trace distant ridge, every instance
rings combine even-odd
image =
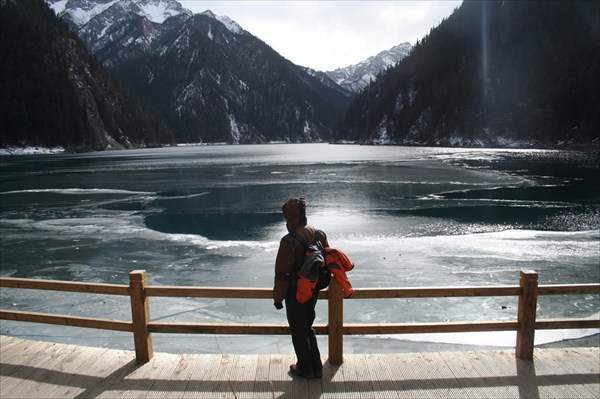
[[[383,51],[357,64],[352,65],[334,70],[325,72],[325,74],[342,87],[352,92],[357,93],[361,91],[372,82],[376,80],[377,76],[387,68],[393,66],[410,54],[413,46],[407,42],[395,46],[388,50]]]

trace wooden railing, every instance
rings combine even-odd
[[[554,285],[538,285],[538,274],[533,271],[521,271],[519,285],[512,286],[397,288],[356,288],[351,299],[398,298],[477,297],[504,296],[518,296],[517,320],[509,321],[390,324],[343,324],[343,300],[341,287],[332,279],[328,289],[320,293],[320,298],[328,299],[328,324],[313,326],[318,334],[329,334],[329,362],[340,365],[343,361],[343,335],[422,333],[502,331],[517,331],[516,356],[522,359],[533,359],[535,329],[573,329],[600,328],[600,318],[579,318],[536,320],[537,295],[567,295],[590,294],[600,295],[600,284]],[[0,310],[0,319],[132,332],[134,336],[136,357],[139,362],[148,362],[153,356],[152,333],[223,334],[262,334],[266,335],[289,334],[289,327],[275,324],[233,324],[163,323],[151,321],[149,297],[241,298],[258,299],[271,299],[272,290],[265,288],[222,288],[159,286],[148,286],[145,270],[131,271],[129,285],[100,284],[1,277],[0,287],[130,296],[132,319],[127,321],[92,318],[31,312]]]

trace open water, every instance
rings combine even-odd
[[[309,222],[327,232],[331,246],[343,249],[357,264],[350,277],[354,287],[411,287],[518,284],[520,269],[539,271],[541,284],[600,282],[600,174],[598,153],[567,151],[428,148],[315,144],[279,145],[197,146],[80,154],[0,156],[0,226],[1,276],[127,284],[129,270],[147,269],[150,285],[272,287],[275,254],[280,239],[286,232],[280,206],[291,196],[307,197]],[[517,319],[515,297],[483,298],[345,300],[344,319],[349,323],[472,321]],[[276,311],[269,300],[249,300],[153,298],[151,308],[154,321],[226,323],[286,323],[284,311]],[[42,291],[1,289],[1,308],[122,319],[131,317],[127,298]],[[186,352],[291,353],[290,337],[166,335],[154,334],[155,352]],[[346,351],[406,350],[408,344],[417,349],[436,343],[490,346],[514,346],[515,332],[497,333],[446,334],[346,337]],[[133,347],[132,334],[2,321],[0,332],[30,338],[122,348]],[[538,318],[598,317],[600,303],[597,296],[540,297]],[[536,344],[598,334],[597,330],[537,331]],[[319,303],[317,323],[326,323],[326,303]]]

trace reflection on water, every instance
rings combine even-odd
[[[600,282],[600,177],[597,154],[576,152],[316,145],[209,146],[66,155],[0,157],[0,226],[1,274],[7,276],[126,283],[129,270],[147,269],[151,284],[179,285],[271,287],[275,252],[286,227],[280,213],[282,203],[291,196],[305,196],[309,203],[309,222],[325,230],[332,245],[344,249],[358,265],[350,276],[356,287],[475,285],[517,284],[520,269],[534,269],[540,273],[540,284]],[[345,316],[347,322],[418,322],[515,319],[515,301],[504,298],[464,299],[347,301]],[[181,298],[153,300],[153,319],[184,322],[236,322],[285,323],[284,313],[274,311],[269,301],[202,300]],[[122,319],[128,317],[128,304],[111,298],[101,300],[75,297],[67,293],[38,293],[1,289],[3,307]],[[544,297],[537,312],[540,317],[598,316],[598,297]],[[73,340],[90,338],[88,331],[2,322],[2,333],[63,335]],[[476,343],[478,339],[463,333],[405,339]],[[540,333],[537,338],[550,342],[573,332]],[[181,337],[163,343],[173,350],[179,345],[189,347],[189,339]],[[94,332],[103,345],[113,345],[112,333]],[[203,342],[197,350],[209,351],[215,337],[195,338]],[[327,313],[319,303],[319,323]],[[487,337],[487,345],[507,341]],[[261,344],[271,348],[281,342],[272,340]]]

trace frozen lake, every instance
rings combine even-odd
[[[1,275],[7,276],[127,284],[129,270],[146,269],[152,285],[272,287],[275,254],[280,239],[286,232],[280,206],[292,195],[308,198],[308,222],[326,231],[331,245],[343,249],[358,265],[349,275],[355,287],[398,287],[517,284],[522,268],[540,272],[540,284],[600,282],[600,175],[598,154],[570,151],[427,148],[315,144],[277,145],[183,147],[80,154],[0,156],[0,225]],[[473,298],[345,301],[345,321],[350,323],[509,320],[516,319],[516,298]],[[152,299],[152,320],[186,322],[285,323],[285,313],[275,311],[270,300]],[[2,308],[123,319],[131,317],[126,298],[35,291],[1,289]],[[155,351],[264,353],[291,352],[290,337],[154,335]],[[1,321],[0,333],[90,345],[132,348],[132,334]],[[350,351],[358,352],[374,343],[394,351],[406,341],[495,346],[514,346],[514,333],[480,333],[346,338]],[[597,296],[539,298],[538,318],[598,316],[599,300]],[[595,334],[597,330],[537,332],[536,344]],[[326,304],[318,303],[317,323],[326,323]]]

